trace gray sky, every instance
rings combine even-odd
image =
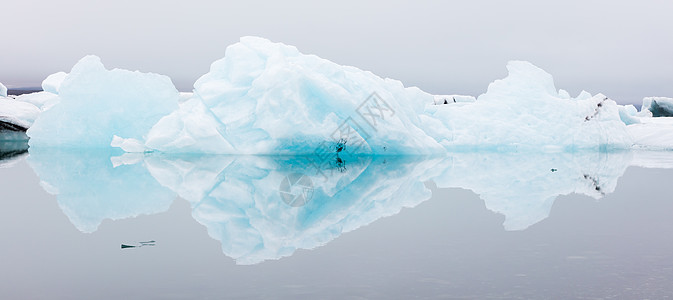
[[[457,93],[477,95],[485,91],[488,83],[506,75],[505,62],[514,59],[531,61],[554,76],[557,88],[565,88],[575,97],[583,88],[593,94],[601,92],[621,103],[640,103],[643,96],[673,96],[673,25],[670,18],[673,7],[673,1],[600,1],[572,0],[548,2],[540,1],[334,1],[241,1],[235,2],[191,0],[172,3],[164,1],[87,1],[83,0],[39,1],[24,0],[2,3],[4,41],[0,56],[0,81],[9,86],[38,86],[47,75],[59,71],[67,71],[85,54],[99,55],[106,66],[170,75],[179,90],[188,91],[198,77],[208,71],[211,62],[224,56],[226,46],[238,41],[240,36],[255,35],[296,46],[304,53],[315,54],[341,64],[356,66],[382,76],[400,80],[407,86],[417,86],[430,93]]]

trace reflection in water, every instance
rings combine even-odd
[[[430,198],[431,193],[419,179],[425,171],[438,162],[438,160],[423,160],[412,157],[377,158],[367,157],[350,157],[347,170],[332,169],[318,170],[311,162],[312,157],[229,157],[225,159],[218,157],[189,157],[168,159],[150,155],[145,160],[148,168],[158,181],[192,203],[194,219],[207,227],[210,236],[221,241],[224,253],[233,258],[240,264],[252,264],[291,255],[298,249],[311,249],[324,244],[344,233],[370,223],[380,218],[398,213],[402,207],[410,207]],[[312,183],[311,200],[300,206],[288,205],[283,197],[284,182],[294,174],[300,174]]]
[[[4,130],[0,127],[0,168],[7,168],[13,165],[17,161],[28,153],[28,138],[25,132],[21,132]]]
[[[87,233],[96,231],[101,222],[105,219],[115,220],[166,211],[175,197],[173,192],[157,183],[155,179],[151,176],[141,162],[136,164],[113,167],[110,161],[110,156],[109,152],[91,151],[66,151],[50,149],[39,149],[39,151],[31,149],[28,159],[29,164],[40,178],[40,184],[50,194],[57,195],[57,200],[60,207],[77,229]]]
[[[555,198],[559,196],[574,193],[583,194],[597,199],[614,191],[618,180],[628,166],[632,155],[630,152],[568,152],[550,154],[540,153],[473,153],[457,154],[443,161],[441,166],[436,167],[433,175],[427,176],[441,188],[462,188],[471,190],[480,196],[488,209],[505,215],[504,227],[508,230],[522,230],[546,218],[549,214]]]
[[[121,244],[121,249],[139,248],[143,247],[147,247],[147,246],[151,247],[156,246],[156,241],[152,240],[150,241],[144,241],[136,243],[130,244],[132,243],[125,244]]]
[[[455,153],[445,157],[382,156],[378,157],[359,156],[341,157],[343,165],[317,162],[315,157],[293,156],[244,156],[129,154],[118,156],[98,152],[32,151],[28,161],[40,178],[42,186],[49,192],[56,195],[61,208],[75,226],[83,232],[94,232],[103,219],[118,219],[166,211],[176,194],[191,203],[193,219],[206,226],[210,237],[221,241],[223,252],[240,264],[251,264],[292,255],[298,249],[311,249],[325,244],[344,233],[369,224],[381,218],[399,213],[402,208],[415,206],[431,197],[431,190],[424,184],[432,180],[440,188],[462,188],[474,191],[484,200],[487,208],[505,216],[504,227],[509,230],[523,230],[548,216],[555,198],[560,195],[578,193],[598,198],[615,190],[617,181],[631,162],[633,154],[628,152],[522,153]]]

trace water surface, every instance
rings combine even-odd
[[[18,154],[4,160],[0,173],[4,209],[0,213],[0,235],[5,242],[0,251],[3,273],[0,283],[1,298],[99,299],[128,298],[269,298],[274,299],[413,298],[665,298],[673,295],[673,219],[668,187],[673,174],[670,152],[490,153],[457,153],[444,157],[349,157],[343,161],[317,161],[310,157],[196,156],[129,155],[84,151],[31,151],[30,155]],[[145,241],[155,241],[154,245],[122,249],[121,244],[138,246]]]

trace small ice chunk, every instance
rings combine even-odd
[[[584,90],[582,90],[578,96],[573,99],[576,100],[585,100],[589,99],[593,97],[590,93]]]
[[[653,117],[673,117],[673,98],[663,97],[647,97],[643,99],[643,103],[641,109],[641,111],[649,110],[652,114]]]
[[[146,144],[148,148],[166,152],[218,153],[233,153],[235,151],[231,145],[223,136],[220,132],[224,132],[223,126],[219,122],[205,106],[199,98],[193,98],[180,104],[178,110],[163,118],[153,126],[147,136]]]
[[[632,105],[627,105],[621,106],[622,105],[618,106],[619,110],[619,114],[622,121],[623,122],[627,125],[635,124],[640,123],[640,119],[636,116],[637,114],[637,109]]]
[[[187,101],[188,100],[193,97],[193,93],[189,92],[180,92],[179,95],[179,102],[182,103]]]
[[[477,101],[475,100],[477,99],[473,96],[465,95],[434,95],[434,100],[433,104],[436,105],[448,104],[457,103],[469,103]]]
[[[24,131],[32,125],[35,120],[40,114],[40,110],[36,106],[29,103],[14,100],[10,98],[0,97],[0,122],[8,123],[17,126],[20,131]]]
[[[118,147],[127,152],[135,153],[140,152],[144,152],[147,150],[141,141],[131,138],[125,139],[118,136],[114,135],[111,144],[112,147]]]
[[[41,91],[43,92],[38,92],[20,95],[15,98],[16,101],[24,102],[32,104],[37,107],[42,111],[44,111],[48,109],[60,101],[57,95],[50,92]]]
[[[68,74],[64,72],[58,72],[48,76],[42,83],[42,87],[43,91],[48,92],[55,94],[58,94],[60,86]]]
[[[560,98],[565,99],[571,99],[571,97],[569,93],[565,90],[563,89],[559,89],[558,94]]]

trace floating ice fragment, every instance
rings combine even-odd
[[[663,97],[647,97],[643,99],[641,111],[645,111],[647,110],[651,112],[653,117],[673,117],[673,98]]]
[[[43,91],[52,93],[54,94],[58,94],[59,92],[60,87],[63,81],[64,81],[68,74],[64,72],[58,72],[48,76],[41,84]]]

